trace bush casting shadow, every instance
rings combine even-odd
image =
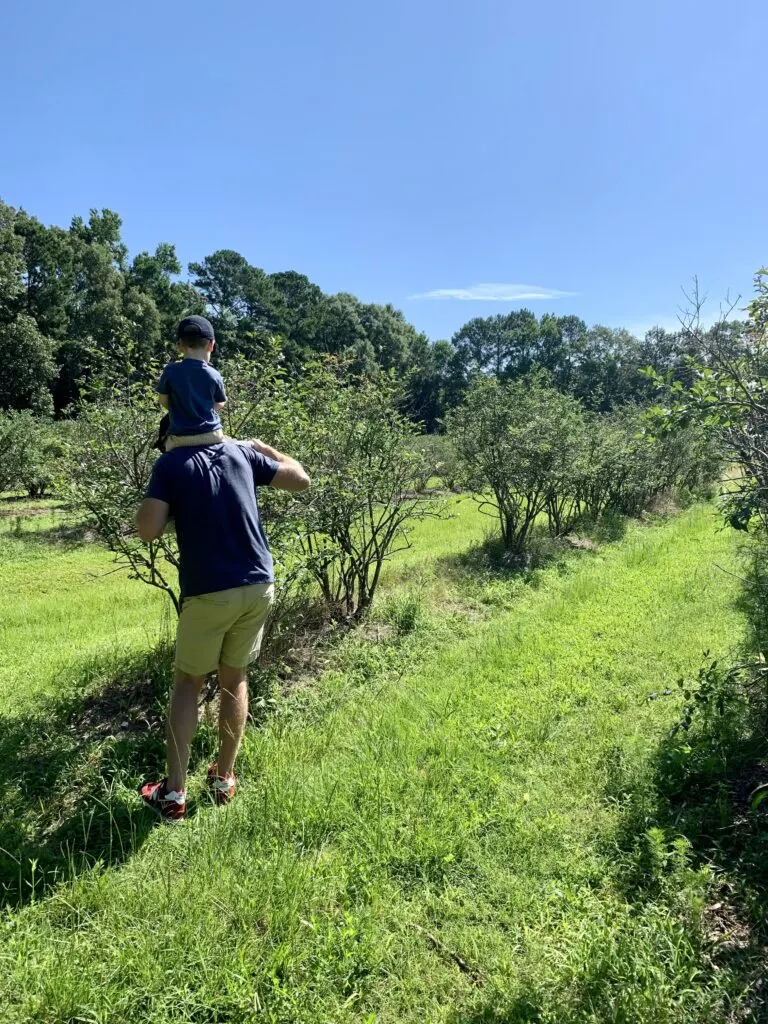
[[[123,861],[140,847],[155,821],[142,806],[135,789],[140,779],[164,771],[163,714],[171,675],[172,649],[163,648],[118,662],[92,661],[80,668],[81,686],[88,686],[88,694],[40,701],[34,711],[0,721],[0,905],[24,903],[51,885],[98,862],[109,865]]]
[[[438,571],[450,579],[473,579],[486,580],[490,577],[504,579],[523,578],[534,569],[543,568],[556,562],[563,555],[566,545],[541,534],[535,534],[527,551],[521,555],[507,551],[500,538],[489,536],[482,542],[460,553],[442,556],[437,561]]]
[[[32,548],[54,548],[60,551],[70,551],[79,548],[84,544],[91,544],[96,541],[90,529],[83,525],[60,523],[43,529],[25,530],[19,532],[9,531],[11,536],[24,542]]]
[[[542,1010],[538,1004],[538,1000],[534,997],[521,996],[503,1009],[490,1004],[474,1012],[468,1014],[459,1014],[450,1018],[450,1024],[534,1024],[542,1019]]]
[[[557,537],[552,536],[539,524],[531,534],[524,552],[517,553],[506,550],[501,538],[490,530],[484,540],[465,551],[440,557],[437,561],[438,570],[449,579],[484,581],[490,579],[525,579],[537,570],[543,570],[562,561],[566,553],[574,550],[595,551],[603,545],[620,541],[627,534],[628,518],[611,510],[606,510],[597,519],[585,517],[577,521],[567,534]]]
[[[728,971],[745,1002],[734,1019],[768,1022],[768,923],[764,912],[768,898],[768,801],[755,808],[750,797],[757,785],[768,781],[767,681],[752,669],[723,669],[709,665],[701,670],[698,681],[685,683],[687,706],[694,709],[660,743],[652,759],[650,776],[639,787],[624,779],[619,765],[605,795],[623,806],[617,841],[621,854],[621,880],[629,900],[639,902],[658,898],[671,862],[661,863],[649,838],[652,829],[660,830],[667,850],[677,837],[685,838],[688,862],[711,871],[716,894],[703,912],[701,941],[706,954],[719,971]]]

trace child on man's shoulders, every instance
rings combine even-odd
[[[157,386],[160,403],[168,410],[169,426],[165,447],[166,452],[178,447],[209,445],[221,443],[226,440],[218,412],[225,404],[227,399],[222,377],[209,363],[215,343],[213,326],[205,317],[194,315],[181,320],[176,334],[184,357],[165,366]]]

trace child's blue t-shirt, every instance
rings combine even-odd
[[[169,395],[169,434],[183,436],[207,433],[221,429],[221,421],[214,407],[215,403],[227,401],[222,376],[204,360],[187,357],[179,361],[166,365],[157,386],[158,393]]]

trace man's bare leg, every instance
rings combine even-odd
[[[217,775],[224,777],[233,774],[235,762],[246,724],[248,711],[247,672],[246,668],[236,668],[220,663],[219,670],[220,698],[219,719],[219,750],[217,760]]]
[[[199,695],[206,676],[193,676],[176,669],[166,730],[167,746],[168,774],[167,790],[180,792],[184,790],[192,740],[198,725],[198,709]]]

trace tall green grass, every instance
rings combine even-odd
[[[101,545],[88,542],[62,513],[54,509],[43,515],[9,515],[0,519],[0,717],[30,707],[39,697],[60,695],[63,686],[77,685],[77,667],[97,655],[150,649],[171,632],[172,622],[164,596],[127,577],[124,571],[116,572],[112,557]],[[51,503],[28,503],[35,508],[47,508]],[[13,504],[3,510],[13,512]]]
[[[2,919],[0,942],[0,1020],[50,1022],[421,1022],[603,1021],[646,1022],[725,1020],[739,998],[737,977],[722,963],[715,973],[700,914],[711,890],[710,872],[694,862],[684,841],[646,823],[628,845],[626,805],[648,785],[649,765],[657,744],[680,709],[667,684],[697,668],[705,650],[723,654],[739,640],[744,624],[734,605],[737,581],[720,570],[738,565],[731,535],[718,531],[710,509],[698,506],[665,525],[633,528],[624,540],[597,553],[583,552],[537,573],[527,588],[498,574],[492,582],[502,594],[488,620],[472,621],[423,599],[421,590],[395,589],[379,611],[395,628],[381,643],[348,638],[319,684],[276,704],[261,729],[249,729],[241,756],[242,789],[233,807],[219,811],[198,799],[197,813],[180,828],[137,832],[134,851],[117,869],[95,866]],[[203,772],[207,750],[197,751],[196,778]]]

